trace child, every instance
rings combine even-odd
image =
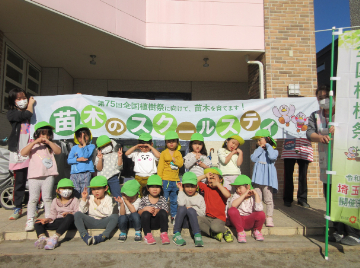
[[[164,196],[166,201],[170,197],[171,223],[173,223],[177,210],[177,193],[178,189],[176,183],[179,179],[179,170],[183,165],[183,158],[179,150],[181,147],[179,143],[179,139],[178,134],[174,131],[170,131],[165,134],[165,141],[167,149],[166,149],[161,153],[159,162],[158,167],[158,175],[162,178],[163,182]]]
[[[156,164],[160,157],[160,153],[153,147],[152,136],[145,132],[140,135],[138,140],[138,144],[127,150],[124,154],[128,157],[133,159],[134,165],[135,178],[140,184],[140,195],[142,198],[142,191],[143,187],[146,187],[148,178],[152,175],[157,173],[157,169]],[[140,149],[140,152],[135,151],[136,149]]]
[[[178,199],[178,207],[174,227],[174,231],[173,241],[176,245],[181,246],[186,244],[185,240],[181,236],[181,229],[190,227],[194,237],[195,247],[202,247],[203,243],[199,225],[198,223],[197,216],[201,217],[205,216],[205,207],[206,209],[204,198],[197,191],[197,177],[195,173],[191,172],[186,172],[182,178],[182,183],[178,183],[179,190]]]
[[[236,177],[241,174],[240,167],[243,161],[243,151],[238,147],[245,143],[241,137],[237,135],[233,135],[228,138],[224,142],[222,147],[218,151],[219,168],[222,172],[223,176],[223,186],[230,191],[233,195],[234,191],[231,186],[231,185],[235,180]],[[226,206],[226,212],[230,205],[230,199],[229,199]]]
[[[191,172],[195,172],[196,176],[200,176],[204,174],[204,169],[209,168],[211,165],[211,161],[207,156],[207,151],[204,143],[204,139],[202,135],[198,133],[194,133],[191,137],[189,145],[189,152],[184,158],[184,162],[185,168],[189,170]]]
[[[209,236],[221,242],[223,236],[226,242],[232,242],[233,240],[231,232],[225,227],[226,216],[225,215],[225,209],[227,200],[231,195],[229,191],[222,184],[223,180],[222,176],[222,172],[217,168],[212,167],[204,171],[205,175],[199,176],[197,177],[198,183],[200,190],[204,191],[204,196],[206,207],[206,216],[199,216],[198,220],[201,231],[205,232]],[[207,184],[205,184],[200,181],[207,177]]]
[[[15,220],[19,218],[22,213],[22,202],[24,197],[26,185],[29,161],[29,157],[23,157],[20,153],[21,149],[27,145],[30,139],[30,120],[33,114],[33,105],[36,103],[33,97],[28,98],[25,91],[19,88],[13,88],[8,94],[8,107],[7,118],[10,123],[12,128],[8,143],[8,150],[10,151],[9,164],[9,170],[12,170],[15,174],[15,178],[13,194],[14,207],[13,214],[8,218],[11,220]]]
[[[57,165],[53,154],[61,154],[61,149],[59,146],[52,142],[53,136],[53,127],[45,121],[43,121],[36,124],[34,130],[34,141],[30,143],[20,151],[22,156],[29,156],[30,159],[28,171],[29,193],[29,197],[27,215],[27,220],[25,228],[25,231],[34,231],[34,218],[41,190],[45,208],[45,218],[48,218],[50,214],[50,210],[52,199],[52,193],[54,182],[54,176],[58,175]]]
[[[71,172],[70,178],[74,184],[75,197],[80,198],[82,191],[83,193],[84,188],[89,186],[91,178],[91,173],[94,172],[94,165],[92,160],[92,156],[96,145],[90,144],[92,137],[90,130],[84,125],[79,125],[75,128],[74,137],[74,143],[79,144],[72,147],[67,160],[68,164],[71,165]]]
[[[140,186],[139,182],[135,180],[130,180],[124,183],[121,189],[122,197],[114,198],[119,204],[119,212],[120,216],[118,219],[118,225],[121,232],[118,239],[119,242],[125,242],[127,238],[127,232],[129,227],[132,226],[135,230],[135,235],[134,242],[141,242],[141,220],[140,216],[137,211],[138,211],[139,206],[141,199],[138,197]]]
[[[239,175],[235,181],[232,185],[236,188],[236,192],[233,196],[231,203],[231,207],[228,211],[228,216],[230,221],[235,228],[238,234],[238,243],[246,243],[246,234],[244,230],[252,230],[252,236],[258,241],[262,241],[264,240],[263,236],[261,232],[262,227],[265,221],[265,214],[263,211],[263,205],[258,193],[255,191],[251,185],[251,180],[248,176],[244,175]]]
[[[273,218],[272,219],[274,207],[273,200],[273,192],[276,192],[278,188],[277,171],[276,173],[275,162],[278,156],[278,151],[275,149],[277,145],[274,139],[270,135],[269,131],[265,129],[261,129],[256,132],[254,137],[252,139],[257,141],[257,148],[251,156],[251,160],[255,163],[253,170],[252,180],[253,186],[259,195],[261,201],[264,196],[264,201],[266,205],[266,216],[267,214],[266,223],[266,227],[274,227]]]
[[[114,148],[116,145],[116,141],[112,142],[107,135],[102,135],[96,140],[96,144],[98,148],[98,153],[95,160],[95,166],[98,171],[97,175],[105,176],[108,181],[108,185],[110,189],[111,195],[116,198],[121,196],[120,189],[119,174],[123,167],[122,152],[122,148],[119,148],[118,153],[114,152]]]
[[[79,206],[79,211],[74,214],[75,225],[78,230],[83,241],[88,245],[101,243],[108,239],[111,233],[117,225],[118,215],[118,210],[113,198],[109,196],[107,181],[106,177],[102,176],[96,176],[91,180],[89,188],[91,188],[92,193],[89,197],[87,187],[84,188]],[[90,236],[85,228],[92,229],[106,229],[103,233],[94,237]]]
[[[160,228],[162,245],[171,243],[168,236],[168,220],[167,216],[168,210],[167,200],[163,197],[162,180],[159,175],[151,175],[148,179],[147,186],[143,188],[143,196],[140,203],[138,212],[141,217],[141,224],[143,229],[144,235],[144,240],[148,245],[156,244],[156,242],[152,235],[151,230],[155,230]]]
[[[79,204],[78,199],[74,197],[74,193],[73,190],[74,186],[72,181],[66,178],[59,180],[56,192],[57,196],[52,202],[50,215],[46,218],[37,220],[35,224],[35,228],[38,238],[34,245],[39,249],[46,248],[44,249],[50,250],[54,249],[58,245],[58,241],[59,237],[65,233],[69,229],[75,228],[74,223],[74,216],[73,214],[77,212],[79,208]],[[46,230],[56,230],[56,232],[51,238],[47,238],[45,234]]]

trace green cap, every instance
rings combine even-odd
[[[251,187],[249,188],[253,189],[253,187],[251,186],[251,182],[252,182],[250,178],[248,176],[244,175],[240,175],[235,179],[234,183],[230,184],[230,185],[234,186],[245,185],[250,185]]]
[[[182,180],[182,184],[188,184],[197,185],[197,177],[195,173],[191,172],[187,172],[183,174]]]
[[[87,187],[89,188],[104,187],[108,185],[106,177],[102,176],[95,176],[90,182],[90,186]]]
[[[74,189],[74,185],[73,183],[70,179],[66,178],[61,179],[58,183],[57,188],[57,189],[62,188],[69,187],[73,187]]]
[[[96,141],[96,144],[98,148],[110,143],[111,143],[111,142],[110,138],[106,135],[102,135],[98,137]]]
[[[250,139],[255,140],[257,140],[263,137],[269,137],[274,144],[272,147],[275,149],[277,147],[277,143],[276,142],[272,137],[270,134],[270,132],[266,129],[258,129],[260,130],[256,131],[255,136]]]
[[[174,131],[170,131],[166,132],[165,136],[165,140],[179,139],[179,138],[178,134]]]
[[[210,167],[212,168],[208,168],[204,170],[204,174],[206,174],[210,172],[214,174],[218,174],[218,175],[222,176],[222,172],[219,168],[215,167]]]
[[[92,134],[90,130],[86,125],[82,124],[81,124],[77,126],[76,127],[74,131],[74,142],[77,144],[79,144],[79,142],[77,138],[76,137],[75,132],[81,129],[85,128],[89,129],[91,137],[90,138],[91,141],[93,137],[92,138]]]
[[[138,140],[147,141],[148,141],[152,140],[152,136],[148,133],[144,132],[139,136]]]
[[[45,121],[40,121],[42,122],[38,122],[35,126],[34,129],[35,131],[40,128],[49,127],[53,129],[55,129],[55,128]]]
[[[134,196],[138,194],[140,189],[140,185],[139,182],[134,179],[132,180],[130,180],[124,183],[121,189],[121,193],[125,194],[130,197]]]
[[[199,133],[194,133],[191,137],[190,141],[200,141],[204,142],[204,140],[203,136]]]
[[[155,174],[153,175],[152,175],[148,178],[147,185],[157,185],[162,186],[163,184],[162,185],[162,180],[160,176],[156,174]]]

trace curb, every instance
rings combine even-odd
[[[325,227],[265,227],[261,229],[264,236],[272,235],[281,236],[292,236],[296,235],[307,236],[321,236],[325,235]],[[0,233],[0,241],[8,241],[31,240],[36,240],[37,236],[35,231],[31,232],[24,232],[4,232]],[[63,238],[70,239],[77,238],[81,238],[77,230],[69,230]],[[104,229],[89,229],[88,231],[90,236],[98,235],[102,233]],[[182,229],[182,236],[191,236],[189,229]],[[128,233],[128,237],[135,237],[135,231],[132,227]],[[160,237],[160,230],[153,230],[152,233],[154,237]],[[117,229],[110,234],[115,237],[119,235],[120,231]],[[235,237],[236,235],[236,231],[232,226],[230,229]],[[173,228],[169,228],[168,233],[172,235],[173,231]],[[48,231],[49,236],[55,234],[55,231]],[[247,236],[251,236],[251,231],[246,231]],[[332,231],[332,227],[329,230],[330,234]]]

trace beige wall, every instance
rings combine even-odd
[[[62,68],[42,68],[42,78],[41,91],[41,95],[47,96],[50,95],[54,95],[73,94],[73,83],[74,79]]]

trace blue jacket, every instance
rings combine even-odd
[[[90,144],[86,146],[82,148],[81,148],[77,145],[73,146],[69,154],[67,161],[70,166],[71,164],[71,174],[75,174],[85,172],[94,172],[94,165],[92,160],[92,156],[95,149],[95,145],[94,144]],[[82,157],[88,159],[87,161],[83,162],[78,162],[77,159]]]
[[[267,143],[265,151],[262,147],[258,147],[251,156],[251,160],[256,163],[255,164],[253,169],[252,182],[261,185],[270,186],[274,189],[274,193],[276,193],[278,189],[278,185],[277,172],[275,166],[275,162],[278,156],[278,150],[273,149],[271,145]]]

